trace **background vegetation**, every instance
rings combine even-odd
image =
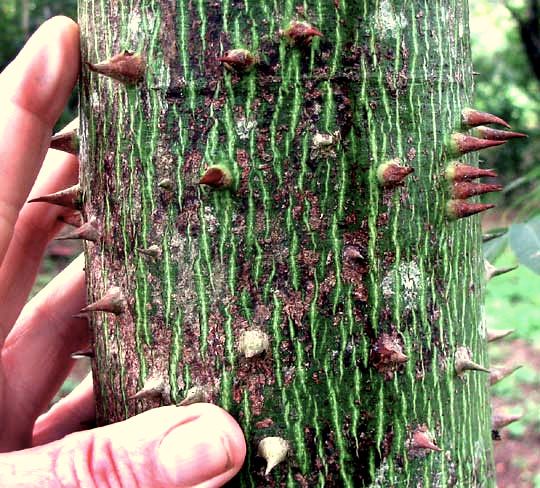
[[[470,2],[473,58],[477,74],[475,108],[496,114],[509,122],[515,130],[527,133],[530,137],[522,142],[510,144],[483,153],[482,167],[496,169],[499,174],[498,181],[506,188],[499,194],[490,194],[486,199],[497,204],[497,210],[489,212],[484,222],[485,229],[504,229],[516,223],[528,221],[540,213],[540,7],[540,0],[476,0]],[[522,256],[512,251],[507,236],[489,244],[489,258],[498,268],[522,263],[517,270],[489,281],[486,294],[486,323],[489,328],[515,329],[512,339],[493,344],[491,351],[493,364],[511,363],[524,365],[515,374],[493,387],[494,407],[513,413],[521,412],[524,417],[504,430],[502,447],[496,450],[498,483],[500,487],[540,488],[540,357],[540,277],[523,264]],[[76,18],[76,0],[0,0],[0,70],[13,58],[36,27],[51,16],[61,14]],[[64,244],[52,244],[36,288],[40,287],[78,251],[78,247]],[[533,231],[526,236],[531,256],[540,258],[540,229],[537,236]],[[75,117],[77,98],[75,94],[58,126],[64,125]],[[71,379],[66,385],[65,392],[74,385]],[[79,374],[86,369],[79,367]]]

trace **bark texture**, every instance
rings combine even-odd
[[[83,59],[94,65],[126,51],[140,55],[147,65],[141,81],[122,83],[83,68],[81,87],[81,182],[84,192],[84,217],[99,233],[86,247],[89,302],[116,292],[115,310],[88,312],[94,333],[94,371],[100,423],[113,422],[161,404],[206,401],[222,405],[238,419],[248,439],[246,466],[231,486],[430,486],[493,486],[488,374],[456,369],[455,359],[470,355],[483,366],[487,361],[485,330],[482,320],[483,266],[477,217],[451,219],[447,214],[453,191],[444,170],[457,156],[451,133],[462,130],[461,111],[471,105],[472,81],[466,1],[310,0],[304,2],[248,0],[84,1],[80,3]],[[270,436],[286,440],[287,457],[267,473],[267,463],[257,452],[261,441]],[[235,48],[249,51],[254,66],[233,65],[246,51],[230,53]],[[292,30],[307,23],[319,31],[306,38]],[[221,181],[217,189],[199,183],[210,167],[217,166],[206,181]],[[476,166],[477,158],[468,154],[462,161]]]

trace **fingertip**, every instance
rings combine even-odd
[[[57,16],[45,21],[30,38],[13,63],[7,67],[2,76],[2,91],[12,102],[29,112],[36,115],[48,125],[52,127],[61,113],[78,77],[80,62],[80,53],[79,30],[78,26],[72,19],[62,16]]]
[[[180,422],[168,432],[159,445],[158,452],[159,465],[165,477],[175,486],[198,486],[208,488],[221,486],[227,481],[234,477],[241,468],[245,458],[246,446],[243,434],[238,424],[229,413],[214,405],[201,403],[179,408]]]

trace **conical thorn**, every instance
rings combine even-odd
[[[244,49],[234,49],[228,51],[224,53],[224,56],[220,57],[219,60],[229,71],[240,73],[244,73],[250,71],[256,63],[256,59],[248,50]]]
[[[514,270],[518,268],[518,265],[502,268],[497,268],[493,265],[486,259],[484,261],[486,282],[495,277],[509,272]]]
[[[454,198],[459,199],[466,199],[473,196],[480,195],[491,192],[501,191],[504,188],[500,185],[496,184],[488,184],[473,182],[465,181],[457,182],[452,185],[452,194]]]
[[[515,331],[514,329],[500,330],[492,329],[488,329],[487,332],[487,338],[488,342],[493,342],[501,339],[511,334]]]
[[[526,134],[517,132],[502,130],[484,126],[477,126],[473,132],[481,138],[491,140],[504,141],[509,140],[515,138],[525,138],[529,137]]]
[[[490,370],[472,361],[471,354],[468,348],[461,346],[457,348],[454,357],[454,366],[456,373],[459,377],[463,379],[466,372],[470,370],[475,371],[479,371],[483,372],[490,373]]]
[[[507,232],[508,231],[503,231],[501,232],[496,232],[485,234],[482,236],[482,240],[484,244],[485,243],[500,237],[504,236]]]
[[[265,471],[265,477],[269,474],[272,469],[280,463],[284,461],[289,453],[291,447],[290,442],[280,437],[266,437],[261,440],[258,445],[258,455],[264,458],[267,464]]]
[[[415,171],[413,167],[401,165],[399,159],[394,159],[379,166],[377,170],[377,176],[380,183],[387,188],[391,188],[403,185],[406,177]]]
[[[509,365],[505,366],[497,367],[491,369],[490,374],[490,384],[492,385],[511,375],[511,374],[522,367],[522,365]]]
[[[498,430],[518,420],[522,419],[523,415],[521,414],[512,414],[494,413],[492,416],[492,430]]]
[[[77,117],[57,133],[51,137],[50,148],[74,154],[78,154],[79,148],[79,118]]]
[[[146,61],[139,55],[131,52],[125,51],[101,63],[93,64],[87,62],[86,64],[90,70],[105,76],[112,78],[125,84],[135,84],[144,78],[146,70]]]
[[[487,210],[495,207],[495,204],[486,204],[472,203],[465,200],[449,200],[447,204],[447,214],[450,218],[454,219],[458,219],[467,217]]]
[[[127,309],[127,303],[119,287],[113,286],[106,293],[102,298],[84,307],[79,313],[83,315],[92,312],[106,312],[118,315],[122,314]]]
[[[450,181],[459,182],[464,181],[468,181],[479,178],[484,177],[496,177],[497,173],[490,169],[482,169],[460,163],[455,163],[448,166],[445,173],[446,178]]]
[[[162,251],[161,247],[155,244],[151,245],[147,248],[137,248],[137,249],[140,253],[148,256],[154,258],[159,258],[161,255]]]
[[[170,387],[165,379],[159,375],[155,375],[157,376],[152,376],[145,380],[141,389],[134,394],[127,398],[131,400],[138,399],[144,399],[163,398],[164,400],[168,400],[170,393]]]
[[[322,38],[323,34],[318,30],[308,23],[304,22],[295,21],[291,21],[287,29],[283,33],[292,45],[297,45],[301,47],[307,47],[311,44],[313,37],[317,36]]]
[[[184,399],[176,406],[185,406],[190,405],[196,403],[208,403],[210,398],[210,389],[206,387],[197,385],[190,388],[186,393]]]
[[[462,111],[462,124],[464,128],[470,128],[493,123],[501,125],[507,128],[511,128],[509,124],[501,118],[494,115],[486,112],[482,112],[471,108],[467,108]]]
[[[199,182],[199,184],[203,184],[215,189],[221,189],[226,188],[231,186],[232,182],[232,177],[229,170],[225,166],[221,165],[215,165],[208,168],[203,176]]]
[[[100,235],[98,231],[91,222],[86,222],[76,229],[66,234],[56,237],[56,241],[57,240],[78,239],[96,242],[100,239]]]
[[[451,138],[450,149],[451,153],[457,155],[463,155],[472,152],[504,144],[506,141],[482,139],[467,134],[459,133],[454,133]]]
[[[45,195],[28,200],[28,203],[43,202],[57,205],[78,210],[82,209],[82,193],[80,185],[78,184],[71,187],[54,193]]]
[[[418,449],[428,449],[440,452],[443,450],[434,443],[433,435],[431,433],[428,429],[426,425],[420,425],[414,430],[411,441],[410,440],[409,448]]]

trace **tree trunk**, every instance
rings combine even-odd
[[[468,31],[468,7],[465,1],[330,0],[301,2],[176,0],[98,2],[86,0],[79,5],[84,65],[81,84],[81,182],[85,225],[77,232],[86,239],[88,301],[97,303],[86,308],[94,333],[94,373],[99,423],[114,422],[162,404],[204,401],[222,405],[239,421],[247,438],[248,458],[233,486],[494,486],[488,383],[488,374],[461,369],[470,357],[483,366],[488,360],[481,309],[484,282],[478,217],[460,218],[483,208],[455,189],[451,179],[464,179],[447,169],[473,146],[464,134],[462,111],[471,104],[473,84]],[[478,159],[468,154],[459,160],[473,166]],[[265,451],[285,456],[273,461]],[[109,65],[96,64],[118,55]]]

